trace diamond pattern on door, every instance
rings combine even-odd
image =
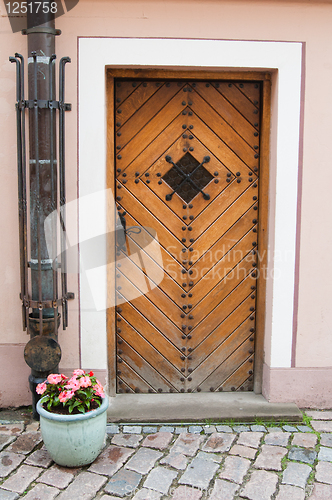
[[[258,245],[257,235],[258,215],[259,149],[261,86],[260,82],[208,81],[173,81],[116,79],[115,84],[115,122],[116,172],[115,187],[118,212],[125,216],[127,229],[136,226],[138,231],[127,231],[126,247],[117,248],[116,289],[118,304],[116,308],[117,392],[184,392],[253,390]],[[157,260],[155,247],[141,243],[151,234],[157,233],[163,265]]]

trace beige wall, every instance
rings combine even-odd
[[[81,0],[71,12],[56,20],[56,25],[63,33],[56,41],[58,59],[69,54],[73,63],[66,68],[67,81],[66,100],[74,105],[72,112],[66,114],[67,187],[68,201],[75,200],[77,196],[77,36],[189,38],[292,41],[305,42],[305,76],[303,144],[303,175],[301,215],[300,252],[298,279],[299,286],[295,367],[325,368],[332,365],[332,336],[330,332],[332,321],[331,297],[332,293],[332,263],[330,257],[332,250],[331,186],[332,176],[330,147],[332,134],[331,118],[332,112],[332,58],[330,48],[332,44],[332,2],[245,1],[171,0],[93,1]],[[1,356],[12,357],[13,362],[6,365],[10,374],[19,371],[24,385],[26,372],[19,367],[24,365],[20,350],[11,346],[24,346],[28,338],[21,328],[20,305],[18,297],[19,288],[16,157],[14,100],[15,96],[15,68],[8,61],[8,56],[20,52],[26,56],[26,38],[19,34],[11,34],[8,20],[3,15],[4,5],[0,4],[1,13],[0,22],[0,146],[1,172],[0,195],[1,199],[0,300],[0,344],[4,344]],[[67,369],[79,366],[79,324],[78,303],[77,298],[70,306],[70,325],[67,331],[60,333],[60,343],[63,351],[62,368]],[[268,398],[278,401],[286,386],[266,383]],[[77,296],[78,288],[77,277],[71,276],[68,288]],[[307,401],[301,396],[301,404],[318,404],[309,393]],[[294,385],[301,381],[301,377],[294,377]],[[270,376],[268,367],[265,372],[266,381]],[[332,406],[332,395],[328,400]],[[11,404],[17,404],[14,397]]]

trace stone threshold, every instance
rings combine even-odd
[[[302,421],[302,414],[295,403],[270,403],[259,393],[209,393],[177,394],[120,394],[109,398],[108,422],[148,422],[153,423],[158,422],[185,423],[211,421],[216,422],[231,420],[235,422],[253,422],[257,419],[278,421],[297,422]]]

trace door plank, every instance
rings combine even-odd
[[[128,190],[123,189],[121,193],[122,196],[121,201],[121,205],[124,210],[129,213],[133,213],[137,216],[137,220],[141,226],[145,227],[146,229],[151,228],[156,232],[160,244],[175,258],[180,262],[180,259],[182,252],[183,245],[167,230],[163,226],[143,205],[136,200]]]
[[[194,300],[191,300],[194,308],[192,309],[191,313],[194,318],[191,322],[192,326],[196,326],[222,301],[223,301],[242,280],[249,275],[252,270],[252,262],[250,258],[242,259],[237,266],[232,269],[230,273],[229,273],[203,298],[199,304],[195,307]],[[253,300],[252,307],[255,303]],[[193,294],[194,299],[195,294]]]
[[[251,356],[245,360],[242,365],[239,366],[234,372],[223,384],[223,390],[225,391],[236,390],[237,390],[247,381],[251,374],[249,372],[253,370],[253,356]]]
[[[126,295],[128,280],[160,310],[175,324],[180,328],[181,328],[183,322],[180,317],[182,311],[178,305],[174,302],[160,289],[138,268],[128,259],[124,259],[120,272],[116,275],[120,275],[116,282],[117,290]],[[148,282],[148,289],[145,287]]]
[[[235,133],[239,135],[252,149],[257,142],[254,135],[255,129],[243,116],[221,93],[217,91],[213,85],[209,84],[209,87],[202,82],[196,82],[195,91],[215,110],[222,119],[221,123],[225,122],[237,132]],[[231,137],[233,136],[232,143],[239,139],[227,128],[228,135]],[[228,141],[224,139],[224,134],[222,137],[225,142],[228,143]],[[195,102],[195,93],[194,95],[194,104]],[[248,104],[252,105],[248,100]]]
[[[191,339],[189,339],[187,343],[188,347],[194,349],[202,343],[200,362],[197,353],[196,356],[197,366],[204,358],[204,351],[207,353],[213,351],[218,346],[225,336],[226,336],[235,329],[250,316],[256,316],[250,312],[251,302],[250,296],[249,296],[228,315],[224,315],[224,319],[219,322],[214,317],[214,323],[217,327],[213,330],[205,330],[196,331],[191,334]]]
[[[193,104],[191,107],[196,116],[214,131],[214,132],[219,138],[222,141],[247,165],[252,169],[257,163],[254,157],[255,152],[252,147],[230,127],[214,109],[205,102],[202,98],[195,97]],[[252,140],[254,137],[252,131]]]
[[[151,126],[149,129],[149,124],[152,120],[157,128],[159,123],[160,122],[165,123],[165,118],[171,116],[171,112],[174,108],[174,104],[168,111],[167,105],[175,95],[179,93],[179,89],[173,82],[169,87],[166,85],[161,86],[141,107],[140,103],[136,103],[139,107],[135,113],[133,109],[132,118],[122,125],[122,127],[117,129],[117,132],[121,132],[121,136],[116,135],[116,140],[117,150],[124,151],[130,141],[134,141],[136,136],[140,131],[141,141],[144,136],[146,141],[149,137],[149,131],[151,134]],[[131,108],[127,110],[125,105],[121,107],[121,112],[120,119],[122,119],[122,107],[128,116]],[[131,105],[130,98],[135,98],[135,93],[125,102]],[[179,105],[176,115],[183,109]],[[154,87],[158,82],[154,82]],[[161,130],[168,124],[167,122]],[[179,94],[179,98],[183,97]],[[140,88],[144,88],[142,85]]]
[[[200,282],[194,273],[191,277],[193,285],[191,290],[193,294],[195,304],[201,301],[217,284],[221,280],[234,268],[238,261],[246,256],[249,262],[251,262],[253,271],[257,260],[255,255],[249,254],[253,247],[252,234],[250,231],[231,249],[229,253],[224,256],[221,260],[217,262],[203,278]],[[242,269],[240,268],[240,274],[242,274]],[[196,285],[198,281],[199,285]]]
[[[208,332],[212,332],[229,316],[239,309],[239,317],[247,312],[247,316],[253,317],[254,322],[254,312],[249,310],[252,306],[252,302],[250,298],[250,287],[253,279],[249,276],[214,309],[196,328],[192,330],[191,334],[195,341],[197,343],[202,342],[202,344],[195,351],[193,355],[193,364],[199,364],[206,354],[206,346],[212,347],[216,339],[214,334],[212,337]],[[245,304],[246,310],[242,309],[242,304]],[[226,333],[229,329],[224,326],[224,330]],[[205,343],[201,341],[205,340]]]
[[[134,81],[136,82],[130,81],[119,80],[115,82],[115,87],[116,99],[120,99],[120,103],[116,102],[116,107],[120,106],[122,102],[138,88],[142,83],[141,81]],[[135,83],[134,87],[133,83]]]
[[[163,354],[163,356],[167,358],[169,362],[173,365],[180,371],[184,363],[180,360],[181,352],[180,348],[182,343],[179,343],[179,347],[177,348],[157,330],[136,310],[131,306],[123,310],[122,314],[121,329],[120,335],[122,338],[122,325],[129,324],[138,336],[138,340],[141,336],[157,350]]]
[[[260,85],[262,85],[258,82],[234,82],[234,83],[239,90],[258,108],[259,108],[260,98]],[[259,113],[257,113],[257,117],[259,117]]]
[[[246,97],[234,83],[226,82],[219,82],[213,84],[216,89],[245,117],[254,127],[257,131],[259,127],[259,122],[256,115],[253,113],[256,108],[253,103]]]
[[[253,196],[253,191],[249,188],[225,211],[221,215],[211,226],[207,228],[203,234],[199,237],[198,230],[198,223],[192,225],[193,229],[192,236],[195,240],[192,246],[193,248],[191,259],[194,263],[206,252],[212,247],[219,238],[227,232],[227,229],[237,222],[243,214],[249,210],[254,205]]]
[[[139,373],[135,372],[129,365],[122,361],[121,366],[121,376],[118,376],[117,384],[118,392],[123,392],[123,382],[125,386],[130,388],[132,390],[129,392],[154,392],[156,391],[151,391],[152,387],[141,377]]]
[[[241,216],[235,224],[198,260],[191,268],[193,271],[192,278],[196,280],[196,284],[201,279],[222,259],[227,255],[231,248],[235,247],[240,240],[254,227],[255,223],[253,222],[254,218],[253,218],[256,213],[253,209],[249,209],[245,214]],[[227,263],[229,263],[229,259],[227,257]],[[252,240],[251,244],[250,248],[252,248]],[[243,254],[240,258],[244,258]]]
[[[230,373],[237,369],[247,358],[250,347],[250,341],[246,340],[243,344],[241,344],[237,350],[219,367],[200,385],[201,391],[207,391],[211,389],[217,390],[222,387],[223,389],[223,384],[228,377]]]
[[[238,171],[243,175],[249,167],[240,157],[235,154],[231,148],[226,145],[223,141],[221,141],[217,134],[206,125],[199,117],[194,114],[190,120],[193,127],[193,134],[204,144],[208,144],[212,153],[234,174]],[[259,165],[257,159],[250,168],[253,169]]]
[[[163,113],[160,113],[151,119],[144,128],[137,133],[130,142],[121,149],[121,155],[117,154],[117,168],[125,169],[159,134],[163,132],[166,127],[181,113],[181,103],[182,97],[181,93],[178,93],[164,106]],[[179,127],[178,133],[181,134],[181,128]]]
[[[160,387],[163,392],[169,392],[170,388],[174,387],[179,386],[176,388],[180,389],[181,385],[179,380],[178,385],[176,379],[173,387],[170,382],[160,375],[159,371],[154,368],[138,353],[126,342],[124,340],[122,344],[121,343],[122,349],[121,360],[125,361],[127,365],[131,367],[131,369],[140,374],[141,378],[143,378],[156,392]],[[121,372],[122,363],[118,363],[118,371],[121,371],[120,376],[122,376],[122,370]]]
[[[227,358],[250,336],[250,329],[251,323],[249,319],[246,319],[243,323],[226,337],[221,339],[221,343],[211,353],[207,353],[206,357],[196,368],[191,374],[193,387],[197,387],[212,373],[220,366],[224,363]]]
[[[126,99],[121,101],[121,97],[118,96],[116,91],[116,102],[120,98],[120,103],[117,102],[117,110],[121,108],[121,113],[116,113],[116,118],[120,120],[122,126],[131,118],[133,114],[145,104],[160,88],[156,86],[156,82],[144,82],[137,86],[133,91]],[[122,137],[122,127],[117,127],[117,132],[121,133],[121,136],[117,133],[117,137],[121,141],[120,137]],[[124,144],[124,141],[121,143]]]
[[[125,341],[140,355],[142,359],[160,373],[162,377],[169,381],[173,385],[179,385],[179,381],[181,374],[168,360],[144,339],[138,336],[137,334],[128,323],[124,322],[121,329],[121,338]]]
[[[183,279],[181,271],[183,268],[176,259],[161,246],[153,245],[149,245],[144,247],[144,252],[157,264],[158,266],[161,260],[163,271],[167,273],[176,283],[181,286]],[[139,225],[137,221],[131,217],[131,215],[127,213],[126,216],[127,227],[135,226]],[[127,236],[129,240],[134,242],[140,248],[143,250],[143,246],[139,244],[137,239],[135,239],[135,234],[131,234],[133,235]],[[140,226],[141,232],[146,234],[146,237],[149,237],[149,234],[144,227]]]
[[[154,306],[144,295],[140,295],[137,297],[131,300],[131,294],[128,298],[123,294],[120,295],[123,297],[123,302],[120,303],[121,307],[119,308],[125,312],[126,304],[130,299],[132,305],[158,330],[172,343],[180,349],[182,345],[181,337],[182,331],[175,326],[161,311],[154,307]],[[128,281],[127,288],[131,287],[134,288]]]

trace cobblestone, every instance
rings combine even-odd
[[[298,461],[310,464],[314,463],[317,456],[317,454],[314,450],[310,450],[303,448],[297,448],[295,447],[290,449],[288,456],[289,459],[292,460]]]
[[[3,451],[1,452],[0,453],[0,478],[3,478],[9,475],[12,471],[16,469],[19,465],[25,458],[25,456],[20,454],[13,453],[11,452]]]
[[[294,446],[298,446],[308,448],[313,448],[316,446],[317,442],[317,437],[315,434],[311,433],[298,433],[296,434],[295,434],[292,441],[292,445]]]
[[[32,453],[25,461],[26,464],[31,465],[47,468],[53,463],[53,461],[46,449],[39,449]]]
[[[163,456],[163,454],[154,450],[146,448],[141,448],[130,458],[125,467],[139,473],[143,474],[147,474],[153,467],[156,461]]]
[[[332,448],[321,446],[320,449],[318,456],[318,460],[327,461],[332,462]]]
[[[235,438],[235,434],[219,433],[214,433],[210,435],[207,441],[202,448],[204,451],[211,452],[224,452],[229,450]]]
[[[76,499],[83,500],[92,500],[96,494],[107,481],[106,477],[88,472],[83,472],[78,475],[65,491],[61,493],[57,498],[57,500],[72,500]]]
[[[265,438],[265,444],[269,445],[280,446],[287,446],[289,439],[289,438],[291,434],[288,432],[272,432],[268,434],[267,434]]]
[[[169,444],[172,441],[173,437],[172,433],[168,432],[157,432],[157,433],[149,435],[146,437],[142,444],[142,446],[153,448],[155,448],[161,450],[166,449]]]
[[[275,492],[278,479],[278,476],[274,473],[262,470],[260,471],[254,471],[251,476],[249,481],[246,485],[241,495],[251,500],[271,500],[271,497]]]
[[[315,483],[312,495],[309,496],[309,500],[330,500],[332,497],[332,486],[330,485],[325,484]]]
[[[0,426],[0,490],[0,500],[15,500],[22,496],[28,500],[118,500],[122,498],[132,500],[273,500],[332,500],[332,433],[328,430],[332,421],[327,411],[313,413],[310,426],[293,424],[269,427],[252,423],[235,425],[198,423],[181,425],[167,424],[107,424],[107,445],[93,464],[75,469],[61,467],[53,463],[41,441],[38,422],[22,423],[3,420]],[[315,424],[326,430],[320,433],[311,431]]]
[[[239,484],[243,481],[243,479],[247,472],[251,464],[250,460],[241,457],[233,456],[229,456],[225,458],[224,467],[222,471],[218,477],[230,480]]]
[[[114,435],[111,441],[112,444],[119,446],[132,447],[134,448],[139,447],[138,446],[140,442],[143,438],[143,436],[139,434],[124,434],[120,433]]]
[[[316,467],[316,473],[315,477],[318,482],[326,483],[328,484],[332,484],[332,463],[328,462],[321,461],[320,463],[319,461]]]
[[[15,436],[7,435],[0,435],[0,451],[1,451],[8,445],[13,442],[16,438]]]
[[[257,451],[257,450],[252,448],[235,444],[230,450],[230,454],[234,455],[238,455],[245,458],[254,459],[256,455]]]
[[[4,490],[0,487],[0,500],[16,500],[20,497],[19,496],[17,493]]]
[[[263,445],[261,453],[256,460],[253,466],[260,469],[270,470],[274,470],[278,471],[282,470],[281,462],[282,458],[286,455],[288,450],[279,446]]]
[[[327,411],[311,410],[307,410],[306,412],[307,416],[315,420],[332,420],[332,411]]]
[[[143,433],[146,434],[153,434],[157,432],[157,427],[148,426],[144,426],[142,430]]]
[[[255,448],[258,448],[259,445],[262,437],[263,437],[264,433],[260,432],[254,432],[241,432],[238,439],[237,444]]]
[[[204,436],[193,434],[186,433],[184,434],[180,434],[175,443],[171,448],[171,452],[176,453],[174,452],[181,453],[188,456],[194,456],[203,440],[204,440]]]
[[[17,453],[27,454],[33,450],[37,444],[39,444],[42,440],[40,432],[31,432],[25,433],[20,435],[7,449],[10,451]]]
[[[38,476],[42,471],[43,469],[26,465],[22,465],[15,474],[14,474],[4,482],[1,486],[2,488],[22,494],[28,487]]]
[[[282,482],[286,484],[300,487],[305,488],[307,480],[311,471],[312,470],[310,466],[304,464],[291,462],[287,464],[286,470],[284,470]]]
[[[62,489],[66,488],[73,479],[75,473],[78,469],[67,468],[61,467],[55,464],[51,468],[44,472],[37,480],[37,482],[41,482],[54,487]]]
[[[200,426],[189,426],[188,431],[189,433],[200,434],[203,430],[204,429]]]
[[[304,425],[301,425],[297,426],[297,427],[300,432],[307,432],[312,433],[312,429],[309,427]]]
[[[218,432],[223,432],[232,433],[233,431],[231,427],[227,425],[217,425],[216,428]]]
[[[210,500],[233,500],[234,496],[234,495],[239,488],[238,484],[233,484],[227,481],[216,479],[214,487],[210,497],[209,496]]]
[[[280,485],[279,492],[276,498],[276,500],[304,500],[305,498],[305,491],[297,487],[288,485]]]
[[[140,434],[142,431],[142,427],[140,426],[130,426],[126,425],[124,426],[123,427],[123,433],[136,434]]]
[[[208,488],[209,484],[215,473],[220,465],[210,460],[204,460],[206,459],[196,457],[192,461],[188,466],[186,470],[179,480],[179,484],[184,484],[202,489]]]
[[[143,476],[131,470],[122,469],[113,476],[104,488],[107,493],[113,493],[118,496],[123,497],[128,495],[132,493],[136,489]]]
[[[314,430],[318,432],[332,432],[332,421],[312,421],[311,424]]]
[[[103,474],[111,476],[120,469],[124,462],[134,453],[133,449],[126,448],[113,446],[111,446],[102,452],[92,465],[87,469],[91,472],[94,472],[98,474]]]
[[[177,476],[177,472],[161,467],[157,467],[150,472],[144,484],[144,488],[152,489],[164,494],[167,494],[170,487],[172,483],[174,478]]]
[[[143,488],[137,492],[133,498],[133,500],[160,500],[161,496],[161,493],[151,490]],[[106,499],[104,500],[110,500],[108,496],[104,498]],[[113,499],[117,500],[115,497]]]
[[[187,466],[188,460],[186,456],[181,453],[173,452],[170,453],[170,454],[163,458],[160,462],[160,464],[165,465],[170,465],[170,466],[179,470],[185,470],[186,466]]]
[[[322,433],[320,437],[321,437],[320,442],[320,444],[328,447],[332,447],[332,433]]]
[[[45,485],[40,483],[33,487],[27,494],[24,498],[26,500],[54,500],[54,499],[60,492],[59,490],[53,487]]]

